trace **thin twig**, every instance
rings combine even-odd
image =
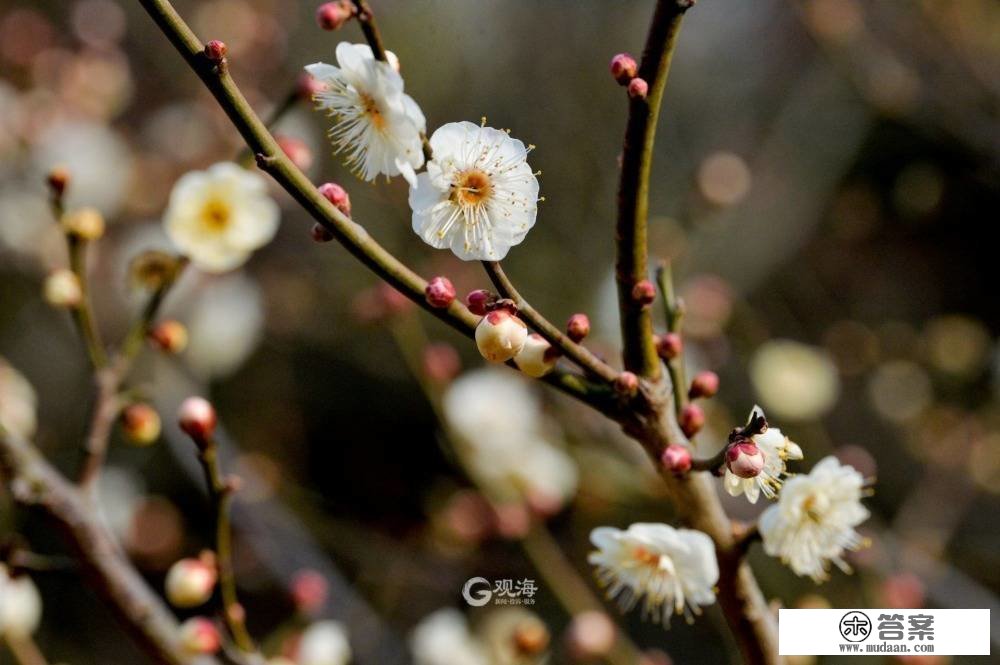
[[[95,369],[100,369],[108,365],[107,353],[103,344],[100,333],[96,325],[90,295],[87,265],[87,250],[90,242],[74,235],[67,236],[70,260],[70,267],[79,282],[81,293],[80,303],[72,309],[73,318],[79,333],[86,347],[89,359]]]
[[[572,340],[530,305],[517,290],[505,273],[499,262],[483,261],[483,266],[494,285],[502,296],[513,300],[521,316],[551,344],[583,369],[607,382],[613,382],[619,373],[586,348]]]
[[[638,73],[649,85],[648,96],[631,98],[622,156],[622,165],[618,190],[618,209],[615,234],[617,246],[616,271],[625,369],[655,380],[660,374],[660,365],[655,348],[650,309],[633,297],[633,289],[638,282],[647,279],[647,225],[649,182],[652,166],[656,128],[662,98],[683,15],[694,0],[659,0],[647,39]]]
[[[357,14],[357,19],[359,22],[366,40],[371,48],[376,59],[384,62],[387,61],[386,51],[381,38],[380,32],[374,18],[374,15],[366,0],[353,0]]]
[[[663,303],[668,333],[680,334],[683,315],[683,305],[676,295],[671,268],[668,262],[664,261],[657,267],[656,278]],[[683,353],[674,358],[666,359],[666,363],[672,386],[672,394],[676,419],[680,420],[682,411],[688,402],[688,394],[685,367]]]

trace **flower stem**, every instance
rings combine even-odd
[[[87,250],[89,245],[88,241],[73,235],[67,237],[70,260],[70,268],[77,278],[81,291],[81,300],[78,306],[72,309],[74,321],[79,333],[85,344],[92,366],[96,369],[105,367],[108,361],[106,351],[97,328],[91,302],[87,266]]]

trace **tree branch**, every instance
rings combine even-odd
[[[682,303],[676,295],[674,287],[673,277],[670,265],[665,260],[657,267],[656,278],[663,303],[667,328],[670,333],[680,334],[683,311]],[[680,420],[682,411],[688,402],[688,391],[683,353],[674,358],[665,359],[672,386],[673,400],[676,419]]]
[[[649,180],[651,171],[657,121],[664,89],[684,12],[693,4],[693,0],[659,0],[650,28],[638,73],[649,85],[648,96],[630,98],[628,119],[625,134],[618,194],[618,209],[615,235],[617,246],[616,271],[625,369],[655,380],[660,375],[660,364],[656,353],[650,311],[632,297],[635,284],[647,278],[647,224]]]
[[[372,12],[366,0],[352,0],[357,12],[357,19],[360,24],[366,40],[370,46],[376,59],[384,62],[387,61],[386,51],[379,31]]]
[[[102,341],[100,333],[95,323],[90,295],[87,265],[87,251],[89,244],[87,240],[74,236],[67,237],[71,270],[76,275],[81,291],[81,299],[79,304],[72,309],[73,318],[80,335],[84,342],[92,365],[96,370],[107,366],[107,353]]]

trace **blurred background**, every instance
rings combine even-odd
[[[856,570],[817,587],[754,549],[751,557],[766,596],[787,607],[999,607],[1000,575],[1000,314],[992,233],[1000,204],[1000,5],[990,0],[863,2],[859,0],[705,0],[686,17],[661,117],[650,203],[651,255],[672,260],[688,310],[685,323],[689,369],[713,369],[723,378],[698,449],[710,455],[756,403],[806,451],[798,471],[833,453],[876,481],[865,531],[873,545],[850,559]],[[179,399],[198,392],[214,399],[225,429],[226,466],[246,480],[236,505],[238,574],[252,632],[277,654],[309,617],[332,617],[347,624],[357,663],[410,663],[409,635],[434,610],[455,606],[469,622],[469,640],[487,648],[511,612],[533,612],[552,631],[551,662],[568,662],[574,647],[570,619],[599,595],[586,559],[592,527],[672,520],[672,510],[642,452],[599,415],[510,373],[487,374],[472,343],[398,301],[338,245],[313,243],[305,214],[275,188],[284,216],[279,236],[237,272],[215,277],[188,271],[166,308],[189,327],[191,344],[179,358],[146,356],[135,377],[169,422]],[[143,249],[170,247],[158,221],[170,189],[180,174],[237,156],[240,137],[136,2],[0,0],[0,391],[0,406],[37,412],[37,443],[58,466],[73,468],[92,399],[90,371],[68,317],[39,298],[44,274],[66,264],[64,244],[47,206],[44,176],[57,163],[71,170],[70,205],[99,207],[111,224],[92,265],[95,303],[106,338],[119,339],[141,299],[128,288],[127,262]],[[627,98],[606,71],[617,51],[640,53],[653,2],[372,0],[387,46],[399,56],[406,85],[434,128],[448,121],[486,119],[538,148],[530,155],[544,194],[536,227],[504,264],[523,294],[554,322],[585,311],[595,326],[589,345],[617,363],[617,317],[612,276],[615,193]],[[192,448],[169,423],[161,443],[133,448],[116,439],[102,487],[105,515],[145,575],[158,587],[169,564],[210,544],[211,522]],[[234,77],[262,116],[286,98],[305,64],[333,60],[338,41],[364,41],[355,22],[332,34],[315,26],[313,1],[209,0],[175,3],[201,38],[225,40]],[[313,180],[342,182],[352,196],[353,216],[389,249],[424,275],[447,274],[462,293],[489,285],[479,266],[427,248],[411,232],[405,181],[362,183],[346,172],[325,141],[326,118],[303,102],[286,115],[275,130],[310,153]],[[35,577],[46,603],[37,640],[51,661],[77,665],[146,662],[71,569]],[[605,605],[639,648],[660,650],[652,664],[738,661],[717,607],[690,626],[678,619],[669,631]],[[471,426],[456,411],[481,414],[503,437],[535,440],[545,453],[525,459],[512,478],[484,478],[464,434]],[[472,576],[536,580],[534,606],[468,608],[460,588]],[[16,512],[0,497],[0,539],[22,533],[36,551],[59,554],[63,545],[39,516]],[[303,571],[317,571],[329,587],[325,601],[303,606]],[[725,497],[731,515],[750,519],[764,507]],[[562,603],[558,588],[584,589]]]

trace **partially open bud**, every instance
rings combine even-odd
[[[351,204],[348,192],[341,185],[331,182],[327,182],[318,187],[319,192],[347,217],[351,217]]]
[[[638,304],[645,307],[654,302],[656,295],[656,289],[652,282],[648,280],[641,280],[634,285],[632,291],[632,299]]]
[[[461,360],[458,353],[452,345],[445,343],[434,343],[426,346],[423,352],[423,369],[427,377],[438,383],[445,383],[453,379],[461,370]]]
[[[679,357],[683,349],[683,342],[680,334],[673,332],[669,332],[656,337],[656,348],[658,356],[665,360],[670,360]]]
[[[64,167],[57,166],[50,171],[47,177],[47,183],[53,194],[57,197],[61,197],[65,192],[71,180],[70,172]]]
[[[306,171],[313,165],[313,155],[312,151],[306,143],[300,139],[295,137],[282,135],[275,138],[279,147],[296,167],[302,171]]]
[[[519,622],[514,629],[512,638],[514,647],[518,654],[525,656],[537,656],[543,653],[549,646],[550,636],[548,629],[542,621],[533,617]]]
[[[87,207],[67,212],[60,221],[61,226],[66,234],[85,240],[95,240],[103,236],[105,229],[104,219],[100,212],[94,208]]]
[[[628,84],[627,89],[628,97],[636,99],[646,99],[648,92],[648,84],[644,79],[636,77],[631,80]]]
[[[316,19],[317,23],[322,29],[330,31],[339,29],[348,20],[353,16],[353,10],[347,2],[337,1],[323,3],[319,6],[316,13]]]
[[[741,478],[753,478],[759,475],[764,465],[764,454],[751,439],[741,439],[731,444],[726,453],[726,465],[731,472]]]
[[[567,335],[575,342],[580,342],[590,334],[590,322],[588,316],[582,313],[575,313],[568,319],[566,327]]]
[[[292,579],[290,591],[296,610],[304,614],[313,614],[322,609],[328,595],[328,584],[325,577],[320,573],[311,569],[305,569],[296,573]]]
[[[442,276],[438,276],[431,279],[425,288],[425,298],[427,303],[433,307],[443,309],[449,307],[456,297],[456,290],[452,283],[448,278]]]
[[[686,447],[678,444],[670,444],[663,452],[661,456],[661,461],[665,469],[679,475],[690,471],[692,464],[692,458],[690,450]]]
[[[689,392],[689,397],[693,399],[707,397],[711,397],[717,394],[719,387],[719,377],[715,372],[709,371],[702,371],[695,375],[694,379],[692,380]]]
[[[493,301],[493,295],[488,291],[484,289],[478,289],[468,293],[466,297],[466,305],[472,313],[483,317],[486,314],[488,305]]]
[[[483,357],[492,362],[505,362],[515,357],[523,348],[527,340],[528,334],[527,327],[520,319],[504,309],[498,309],[487,313],[476,328],[475,337],[478,349]]]
[[[615,390],[620,394],[631,397],[637,394],[639,385],[638,377],[633,372],[627,371],[622,371],[616,378],[614,382]]]
[[[213,436],[217,421],[217,416],[214,408],[208,401],[201,397],[194,396],[186,399],[182,402],[178,412],[178,421],[181,429],[199,444],[206,442]]]
[[[173,354],[181,353],[186,348],[188,341],[188,333],[186,327],[178,321],[172,319],[168,319],[160,322],[153,326],[148,335],[150,341],[157,347],[166,353]]]
[[[616,640],[616,629],[614,624],[604,612],[593,610],[588,610],[575,615],[566,630],[566,642],[567,648],[573,658],[582,661],[604,657],[611,651]]]
[[[534,378],[539,378],[547,374],[555,367],[558,357],[550,343],[537,333],[529,334],[522,349],[514,358],[514,362],[522,372]]]
[[[156,410],[148,404],[142,403],[136,403],[130,405],[123,410],[121,416],[121,423],[123,432],[129,441],[140,446],[145,446],[153,443],[158,439],[161,431],[161,420]]]
[[[638,66],[636,60],[630,55],[626,53],[619,53],[612,58],[610,62],[610,72],[614,79],[621,85],[626,85],[636,76]]]
[[[696,404],[687,404],[682,410],[679,417],[679,425],[683,433],[689,438],[693,436],[701,430],[705,423],[705,414],[701,407]]]
[[[199,616],[190,618],[183,622],[179,628],[179,644],[183,650],[192,655],[214,654],[218,651],[221,645],[220,633],[214,623],[208,618]]]
[[[211,598],[217,581],[217,571],[215,566],[204,560],[195,558],[185,558],[174,563],[168,571],[165,582],[165,591],[168,601],[174,606],[180,608],[192,608],[203,604]]]
[[[56,307],[75,308],[82,302],[82,289],[78,278],[73,272],[67,269],[57,269],[46,277],[43,287],[43,292],[46,302]]]
[[[225,43],[219,40],[212,40],[206,43],[204,51],[207,58],[212,62],[218,65],[224,62],[228,51],[228,49]]]

